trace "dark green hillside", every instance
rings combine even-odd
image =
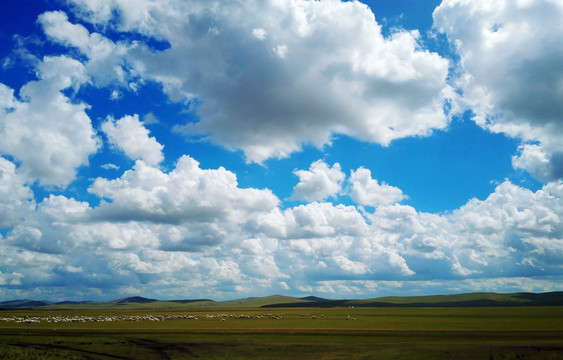
[[[235,300],[218,302],[218,307],[230,308],[234,308],[239,307],[244,308],[261,307],[265,307],[282,303],[296,303],[303,302],[303,300],[296,298],[287,296],[277,295],[271,295],[273,296],[259,297],[252,297],[244,299]]]

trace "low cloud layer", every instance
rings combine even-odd
[[[560,258],[562,254],[563,183],[552,183],[535,192],[520,187],[508,182],[502,184],[485,200],[473,200],[450,214],[439,215],[419,212],[413,208],[388,199],[377,203],[373,211],[367,212],[360,207],[322,202],[314,202],[283,210],[278,207],[279,201],[269,190],[247,189],[238,187],[235,175],[223,169],[201,170],[195,160],[184,156],[170,173],[165,173],[140,161],[120,178],[113,180],[97,178],[89,192],[112,202],[103,201],[96,207],[61,196],[52,196],[43,200],[35,209],[24,205],[25,220],[11,230],[2,243],[3,252],[12,256],[1,268],[7,281],[15,281],[12,274],[18,274],[18,288],[25,289],[39,285],[51,288],[54,296],[63,296],[65,290],[54,285],[62,279],[110,293],[124,291],[126,284],[141,293],[164,294],[167,287],[188,289],[181,296],[196,294],[219,297],[246,291],[267,293],[275,289],[306,289],[327,295],[335,293],[336,278],[343,286],[355,288],[358,295],[369,294],[374,288],[393,280],[398,287],[421,282],[448,283],[456,279],[475,279],[474,289],[504,289],[495,284],[495,279],[561,276]],[[346,181],[355,180],[362,169],[357,169]],[[93,254],[86,259],[81,254]],[[30,195],[22,193],[23,200]]]

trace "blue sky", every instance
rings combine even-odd
[[[209,297],[217,300],[274,294],[347,298],[484,291],[561,291],[563,243],[563,119],[563,56],[562,5],[555,1],[378,1],[298,0],[251,2],[79,0],[7,1],[0,17],[0,253],[0,299],[105,300],[131,295],[169,299]]]

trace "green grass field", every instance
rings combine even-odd
[[[6,310],[0,312],[0,359],[285,359],[563,359],[563,307],[503,307],[497,308],[304,308],[269,309],[252,308],[194,309],[182,311],[178,309],[70,309]],[[82,322],[76,319],[91,319]]]

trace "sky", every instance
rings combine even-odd
[[[209,298],[219,300],[276,294],[333,298],[365,298],[487,291],[506,292],[563,290],[563,6],[562,0],[485,0],[401,1],[279,0],[248,1],[154,0],[5,0],[0,16],[0,300],[28,299],[101,301],[136,295],[162,299]]]

